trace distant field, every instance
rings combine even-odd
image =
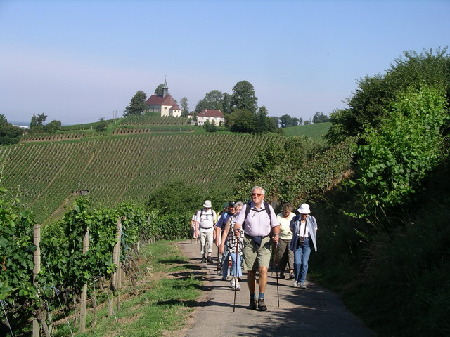
[[[314,139],[320,141],[324,141],[323,137],[327,132],[331,125],[330,121],[329,122],[316,124],[288,127],[283,129],[285,136],[306,136]]]

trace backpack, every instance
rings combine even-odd
[[[246,204],[245,215],[242,225],[242,229],[245,230],[245,221],[251,209],[251,201],[250,201]],[[271,213],[268,202],[264,201],[264,208],[268,215],[271,222]]]
[[[211,212],[213,221],[214,224],[214,220],[216,216],[216,215],[215,211],[211,208]],[[200,222],[200,220],[202,216],[204,208],[203,207],[200,211],[199,210],[200,214],[198,221]]]

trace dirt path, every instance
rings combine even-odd
[[[235,313],[233,309],[234,292],[230,289],[228,281],[222,281],[216,270],[216,265],[206,264],[201,264],[200,260],[199,245],[189,241],[177,242],[176,244],[192,264],[200,265],[204,278],[204,293],[186,329],[181,332],[181,336],[190,337],[237,336],[255,336],[300,337],[304,336],[313,337],[343,336],[370,337],[376,336],[374,332],[365,327],[362,322],[347,310],[337,295],[314,284],[309,284],[308,289],[304,290],[292,287],[292,280],[280,279],[278,284],[279,306],[277,294],[276,273],[269,272],[268,283],[266,291],[265,300],[268,310],[264,312],[246,309],[249,302],[249,294],[246,282],[246,274],[244,273],[242,284],[242,290],[237,293]],[[213,256],[218,256],[216,251]]]

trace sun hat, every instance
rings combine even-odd
[[[308,204],[301,204],[301,205],[297,210],[299,213],[304,214],[311,214],[310,209]]]
[[[203,206],[203,207],[208,208],[212,208],[212,204],[210,200],[205,200],[205,202]]]

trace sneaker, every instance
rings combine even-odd
[[[294,279],[295,277],[294,273],[292,272],[290,272],[289,277],[290,279]]]
[[[230,282],[230,286],[232,290],[233,289],[234,291],[235,287],[235,283],[236,283],[234,278],[232,278]]]
[[[301,282],[299,286],[300,286],[301,289],[307,289],[306,282]]]
[[[293,287],[298,287],[298,282],[296,281],[293,282]]]
[[[208,256],[207,258],[207,262],[212,264],[213,262],[211,256]]]
[[[255,298],[254,300],[250,300],[250,303],[248,307],[247,308],[251,310],[256,310],[257,308],[257,302]]]
[[[235,289],[238,291],[240,291],[240,283],[238,282],[236,282]]]
[[[262,298],[258,299],[258,310],[261,311],[266,311],[267,309],[266,304],[265,306],[264,300],[265,299]]]

